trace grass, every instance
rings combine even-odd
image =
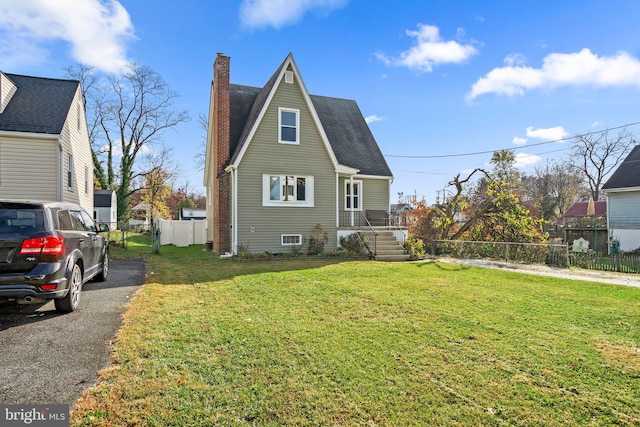
[[[163,247],[159,256],[141,246],[129,247],[130,255],[146,257],[148,281],[131,303],[113,350],[113,366],[102,372],[100,384],[84,393],[72,415],[71,425],[141,425],[150,426],[241,425],[527,425],[562,426],[585,425],[640,425],[640,289],[566,280],[442,263],[384,263],[335,260],[251,262],[221,260],[199,247],[181,248]]]

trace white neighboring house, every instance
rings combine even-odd
[[[114,190],[94,190],[94,221],[101,223],[108,224],[110,230],[117,230],[117,198]]]
[[[607,212],[609,236],[611,240],[618,240],[622,251],[631,251],[640,247],[640,146],[636,146],[603,186],[602,191],[607,195]]]
[[[179,213],[179,220],[206,220],[206,209],[192,208],[180,208]]]
[[[131,208],[131,218],[129,221],[129,227],[131,230],[138,231],[148,230],[151,226],[151,210],[149,204],[142,202]]]
[[[79,81],[44,78],[4,73],[0,71],[0,199],[63,201],[79,204],[89,212],[93,212],[93,164],[85,114],[85,106]]]

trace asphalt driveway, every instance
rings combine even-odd
[[[0,404],[69,404],[71,408],[83,390],[96,383],[98,371],[108,366],[110,346],[121,324],[121,316],[129,299],[145,280],[144,262],[140,260],[112,260],[108,280],[102,283],[89,282],[84,286],[78,311],[63,315],[56,313],[53,302],[38,306],[20,306],[12,303],[0,305]]]

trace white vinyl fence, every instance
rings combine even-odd
[[[156,221],[160,232],[160,245],[168,245],[172,244],[178,247],[182,247],[199,244],[205,244],[206,240],[206,220],[168,220],[160,219]]]

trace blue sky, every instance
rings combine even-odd
[[[493,150],[508,148],[515,150],[522,172],[529,173],[549,159],[561,160],[569,155],[568,141],[552,142],[575,135],[631,124],[627,129],[638,134],[640,117],[640,38],[638,34],[640,1],[477,1],[255,0],[233,1],[187,0],[0,0],[0,71],[46,77],[65,77],[64,67],[80,61],[108,73],[118,73],[131,61],[148,66],[161,75],[180,96],[176,108],[187,109],[194,119],[163,136],[183,170],[179,182],[187,181],[201,192],[202,174],[196,170],[193,157],[201,148],[203,133],[195,118],[208,110],[212,65],[217,51],[231,56],[231,82],[261,87],[291,51],[311,94],[356,99],[395,176],[391,198],[394,203],[400,192],[434,201],[437,193],[457,174],[488,165]]]

